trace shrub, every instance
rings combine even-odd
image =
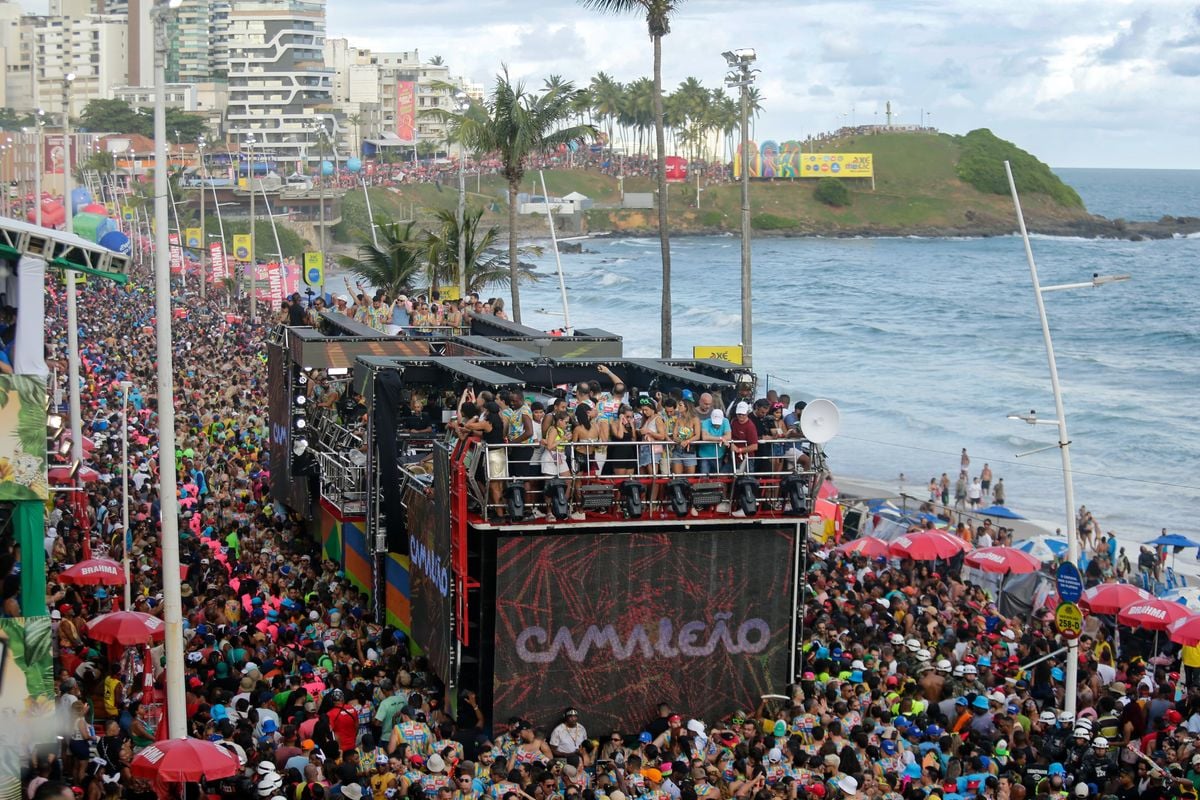
[[[814,198],[819,202],[832,207],[844,207],[850,204],[850,194],[842,180],[830,177],[818,179],[814,194]]]
[[[780,230],[793,229],[800,226],[797,220],[791,219],[768,213],[760,213],[752,216],[751,221],[751,228],[758,230]]]
[[[700,224],[706,227],[714,228],[722,225],[725,216],[720,212],[715,210],[706,210],[700,212],[699,217]]]
[[[1061,206],[1084,209],[1083,201],[1075,190],[1066,184],[1044,163],[1031,154],[996,136],[989,129],[977,129],[959,138],[961,150],[956,170],[959,178],[982,192],[1004,195],[1008,195],[1010,191],[1003,163],[1006,159],[1010,163],[1019,193],[1040,193],[1050,197]]]

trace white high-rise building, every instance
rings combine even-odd
[[[310,139],[313,122],[323,121],[332,129],[333,71],[325,66],[323,53],[325,42],[325,0],[233,0],[229,18],[229,34],[227,132],[233,142],[242,143],[249,137],[254,137],[256,150],[271,153],[282,171],[297,167]]]
[[[125,16],[85,14],[81,16],[26,16],[21,19],[22,49],[27,45],[31,72],[33,102],[25,110],[36,108],[61,112],[65,94],[69,92],[72,113],[78,114],[89,100],[110,98],[114,88],[128,83],[128,26]],[[63,89],[66,76],[74,74],[68,91]],[[77,10],[67,6],[67,0],[62,0],[64,10],[73,13]]]

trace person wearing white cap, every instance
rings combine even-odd
[[[840,778],[835,782],[836,787],[840,790],[845,797],[852,798],[857,796],[859,788],[858,782],[854,777],[846,775]]]
[[[721,409],[712,409],[706,418],[701,419],[701,444],[697,445],[698,474],[716,474],[720,472],[720,466],[723,461],[732,437],[732,426]]]
[[[759,442],[758,429],[751,417],[752,408],[750,402],[738,402],[734,407],[734,418],[730,423],[732,444],[731,448],[733,455],[735,472],[746,469],[757,451]],[[734,512],[735,516],[742,512],[738,509]]]

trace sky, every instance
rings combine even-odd
[[[679,7],[663,46],[664,87],[672,88],[691,75],[713,88],[724,83],[723,50],[755,48],[764,110],[755,127],[759,141],[796,139],[852,121],[862,124],[882,119],[889,100],[900,124],[927,123],[954,134],[986,126],[1056,167],[1200,168],[1200,3],[1175,0],[1046,0],[1035,4],[995,0],[874,0],[819,2],[751,0],[678,0]],[[584,83],[602,69],[623,82],[651,74],[652,53],[643,18],[633,15],[603,16],[571,0],[441,0],[435,3],[398,3],[393,0],[328,0],[327,35],[377,50],[418,49],[424,59],[439,54],[455,72],[488,85],[503,64],[535,86],[552,73]]]

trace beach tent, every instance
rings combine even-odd
[[[992,505],[974,512],[976,515],[996,518],[1001,519],[1022,520],[1026,518],[1003,505]]]

